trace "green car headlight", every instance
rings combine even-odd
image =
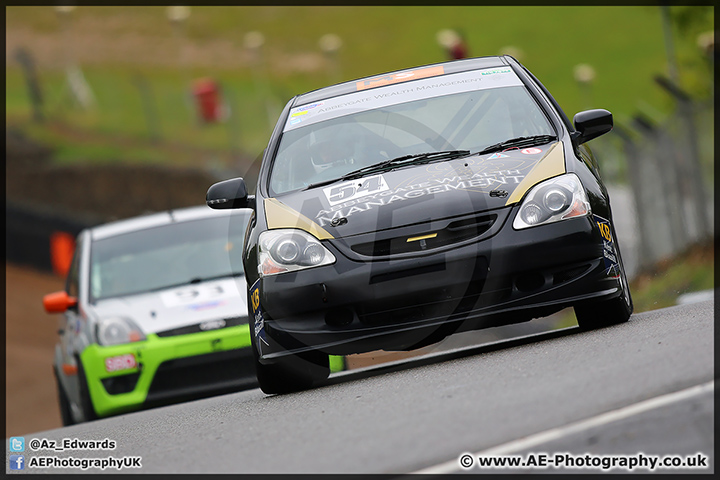
[[[140,328],[131,320],[125,317],[109,317],[101,320],[97,325],[97,338],[100,345],[106,346],[124,344],[145,340],[146,338]]]

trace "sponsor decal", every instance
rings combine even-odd
[[[305,112],[312,109],[317,107],[323,105],[323,102],[317,102],[315,103],[298,107],[294,108],[293,111],[296,112]]]
[[[224,319],[218,319],[202,322],[199,326],[200,330],[205,331],[219,329],[225,327],[226,323]]]
[[[503,74],[512,72],[512,69],[509,67],[506,67],[502,68],[496,68],[484,70],[481,75],[490,75]]]
[[[542,150],[538,148],[527,148],[522,150],[521,149],[521,153],[528,155],[542,153]]]
[[[314,109],[323,105],[323,102],[318,102],[311,104],[302,106],[294,108],[291,110],[288,122],[289,125],[294,125],[299,123],[303,121],[305,116],[309,114]]]
[[[357,180],[350,181],[326,188],[323,191],[331,206],[375,193],[390,190],[382,174],[370,177],[364,177]]]
[[[200,310],[210,308],[214,308],[222,304],[227,302],[230,298],[237,297],[239,293],[236,285],[232,279],[228,279],[219,283],[194,285],[171,290],[164,292],[160,295],[161,299],[166,307],[184,307],[196,310]]]
[[[619,279],[620,273],[617,255],[616,246],[612,236],[612,232],[609,221],[596,215],[593,215],[593,219],[597,226],[603,240],[603,253],[605,264],[605,269],[607,276]]]
[[[268,345],[264,328],[264,320],[260,300],[260,278],[253,285],[250,290],[249,295],[250,302],[253,314],[254,328],[254,335],[264,343]],[[256,343],[260,354],[261,352],[261,343]]]
[[[457,176],[434,179],[409,185],[405,187],[384,190],[370,195],[365,195],[339,204],[333,205],[328,209],[321,210],[316,216],[315,220],[322,227],[332,223],[335,218],[347,218],[356,213],[369,211],[396,202],[408,200],[427,195],[434,195],[454,191],[484,191],[495,185],[509,185],[512,189],[525,177],[519,170],[496,171],[491,174],[475,174],[467,176]]]
[[[189,305],[185,307],[194,311],[201,311],[211,309],[228,303],[224,300],[215,300],[217,301],[212,301],[196,304]]]
[[[488,157],[488,161],[489,160],[500,158],[504,158],[509,157],[508,155],[498,152]]]
[[[369,186],[367,190],[362,192],[346,187],[347,191],[324,189],[330,206],[319,211],[315,216],[315,222],[322,227],[339,225],[341,221],[347,222],[348,217],[359,213],[372,211],[394,203],[409,200],[428,195],[442,195],[448,192],[461,191],[484,193],[502,190],[509,192],[514,190],[537,162],[526,157],[524,158],[510,158],[488,162],[489,159],[465,159],[455,162],[444,162],[428,165],[419,176],[409,180],[394,188],[390,188],[383,177],[381,187],[376,183]],[[357,186],[363,179],[349,182]],[[337,195],[331,199],[332,194]],[[341,187],[346,184],[336,186]]]
[[[411,80],[430,77],[444,74],[444,70],[443,66],[437,66],[406,72],[404,72],[372,78],[357,82],[356,85],[358,91],[381,86],[404,82]]]
[[[118,355],[120,356],[109,357],[105,359],[105,370],[109,373],[117,371],[124,370],[133,369],[137,367],[137,363],[134,355],[131,354]]]

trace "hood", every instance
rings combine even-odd
[[[120,316],[130,318],[147,334],[198,324],[210,320],[247,316],[246,286],[244,276],[237,276],[177,287],[159,291],[97,301],[93,309],[98,319],[114,316]]]
[[[408,225],[416,223],[497,209],[517,203],[532,186],[545,179],[566,172],[562,142],[556,142],[543,146],[508,150],[480,156],[476,155],[454,160],[400,168],[396,170],[304,191],[298,191],[264,201],[268,228],[300,228],[320,238],[339,238]]]

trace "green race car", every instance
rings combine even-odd
[[[253,214],[251,210],[216,211],[200,206],[147,215],[97,226],[80,232],[64,291],[46,295],[43,301],[47,313],[62,313],[53,369],[56,378],[62,421],[67,425],[154,406],[255,387],[257,383],[251,348],[244,272],[240,255],[247,226]],[[333,372],[344,369],[344,357],[330,357]]]

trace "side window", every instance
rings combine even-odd
[[[66,291],[70,296],[77,297],[79,296],[79,267],[82,249],[82,237],[80,234],[76,241],[76,247],[66,281]]]
[[[560,106],[544,85],[530,72],[523,66],[522,68],[529,77],[532,78],[535,83],[540,89],[546,97],[550,102],[560,117],[562,122],[564,123],[569,132],[574,132],[575,130],[574,126],[569,119],[562,108]]]

